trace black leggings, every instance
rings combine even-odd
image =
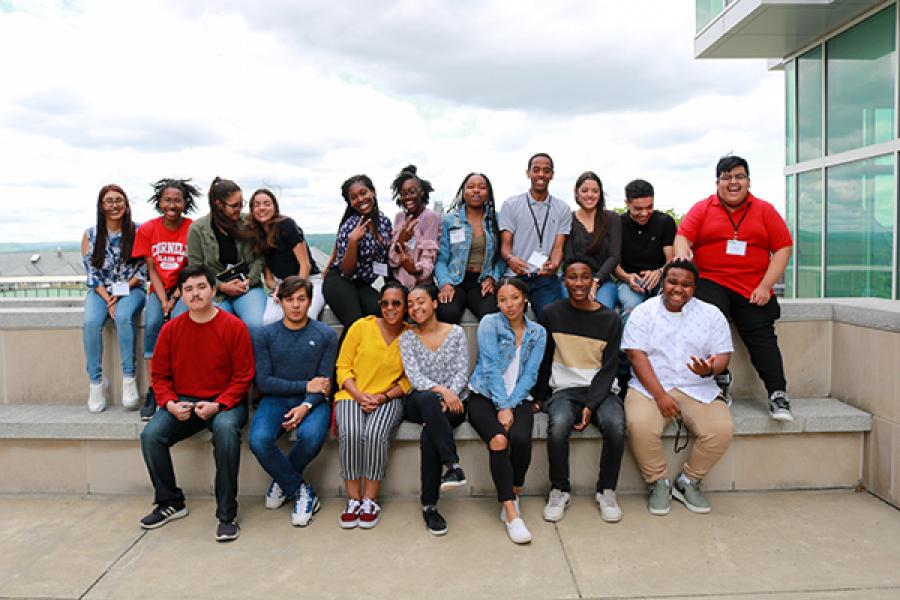
[[[461,322],[465,309],[469,308],[479,322],[483,316],[499,311],[494,292],[482,297],[481,290],[481,284],[477,281],[481,273],[466,272],[463,281],[458,285],[454,286],[455,293],[452,301],[445,303],[440,303],[436,312],[439,321],[456,324]]]
[[[406,420],[426,425],[422,428],[420,439],[421,461],[421,502],[423,506],[434,505],[438,503],[442,464],[448,466],[459,461],[454,439],[453,430],[465,420],[465,415],[443,411],[440,404],[442,400],[441,395],[431,391],[414,390],[404,398],[404,416]]]
[[[495,484],[500,502],[515,500],[513,488],[522,486],[531,460],[533,419],[532,403],[527,401],[513,409],[514,422],[509,432],[505,431],[498,418],[498,411],[491,400],[474,392],[468,399],[468,418],[471,424],[483,441],[488,445],[491,475]],[[507,448],[497,451],[490,449],[490,442],[497,434],[507,437]]]
[[[332,268],[324,279],[323,286],[323,294],[327,304],[343,326],[345,330],[357,320],[364,316],[380,314],[379,309],[379,293],[372,286],[361,281],[352,280],[342,276],[337,269]]]

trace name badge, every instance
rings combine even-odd
[[[388,267],[386,263],[380,262],[373,262],[373,272],[377,275],[384,277],[388,277]]]
[[[415,250],[416,246],[416,238],[412,238],[406,242],[406,245],[409,250]]]
[[[451,229],[449,235],[451,244],[457,244],[465,242],[465,230],[460,228],[461,229]]]
[[[546,255],[539,251],[534,251],[529,258],[527,262],[531,266],[538,270],[543,267],[544,263],[547,262],[548,258]]]
[[[746,255],[747,242],[733,239],[727,241],[726,253],[727,255],[742,256]]]
[[[112,295],[118,297],[127,296],[130,294],[130,290],[129,286],[127,282],[115,282],[112,286]]]

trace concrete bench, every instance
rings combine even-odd
[[[82,407],[41,405],[0,405],[0,459],[5,477],[0,478],[0,494],[19,492],[149,494],[149,485],[138,442],[143,425],[136,414],[114,407],[96,416]],[[732,446],[706,480],[708,490],[749,490],[853,487],[859,483],[865,433],[872,429],[872,415],[831,398],[799,398],[794,401],[795,422],[786,424],[771,421],[762,402],[737,401],[732,408],[736,433]],[[392,444],[388,472],[383,489],[386,496],[416,496],[419,489],[419,424],[402,423]],[[191,493],[209,494],[211,490],[214,471],[207,433],[177,445],[173,451],[180,484]],[[493,495],[485,447],[467,422],[456,430],[459,453],[470,483],[460,494]],[[571,447],[572,480],[575,493],[592,493],[602,439],[594,426],[574,435]],[[336,440],[329,440],[307,474],[322,495],[333,496],[342,494]],[[535,416],[533,461],[523,493],[542,494],[547,492],[546,414]],[[262,494],[269,481],[244,442],[240,484],[243,494]],[[644,487],[630,453],[626,452],[619,488],[624,493],[643,491]],[[688,453],[674,454],[668,440],[664,445],[674,473]],[[664,435],[670,440],[675,431],[671,426]]]

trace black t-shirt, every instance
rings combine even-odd
[[[304,241],[303,231],[294,220],[285,216],[278,224],[279,231],[276,248],[267,250],[264,254],[266,263],[273,275],[279,279],[292,275],[297,275],[299,271],[299,265],[293,250],[296,245]],[[307,244],[308,259],[310,263],[310,275],[321,273],[313,258],[310,250]]]
[[[674,220],[671,216],[655,210],[645,226],[638,225],[626,212],[621,215],[622,225],[622,249],[620,265],[625,272],[631,273],[661,268],[665,263],[665,256],[663,252],[663,247],[673,245],[677,227]]]
[[[226,233],[220,231],[219,228],[213,225],[213,231],[217,241],[219,249],[219,262],[226,268],[230,265],[235,265],[240,261],[236,244],[234,239]]]

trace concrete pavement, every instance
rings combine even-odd
[[[739,598],[750,600],[900,599],[900,511],[863,492],[817,492],[710,493],[714,509],[709,516],[692,515],[676,502],[669,517],[650,517],[640,494],[619,497],[625,516],[621,524],[603,524],[590,496],[576,496],[563,521],[553,526],[540,519],[543,498],[522,498],[523,514],[535,540],[522,548],[508,542],[493,499],[445,496],[440,506],[451,527],[448,535],[437,539],[425,531],[415,499],[389,499],[384,502],[381,523],[374,530],[340,530],[336,522],[344,502],[328,498],[309,528],[291,528],[289,507],[268,512],[258,496],[241,498],[241,539],[224,545],[214,542],[214,503],[210,497],[189,497],[190,517],[146,533],[136,523],[150,508],[149,497],[109,496],[0,496],[0,598],[83,598],[87,599],[300,597],[305,598],[549,598]]]

